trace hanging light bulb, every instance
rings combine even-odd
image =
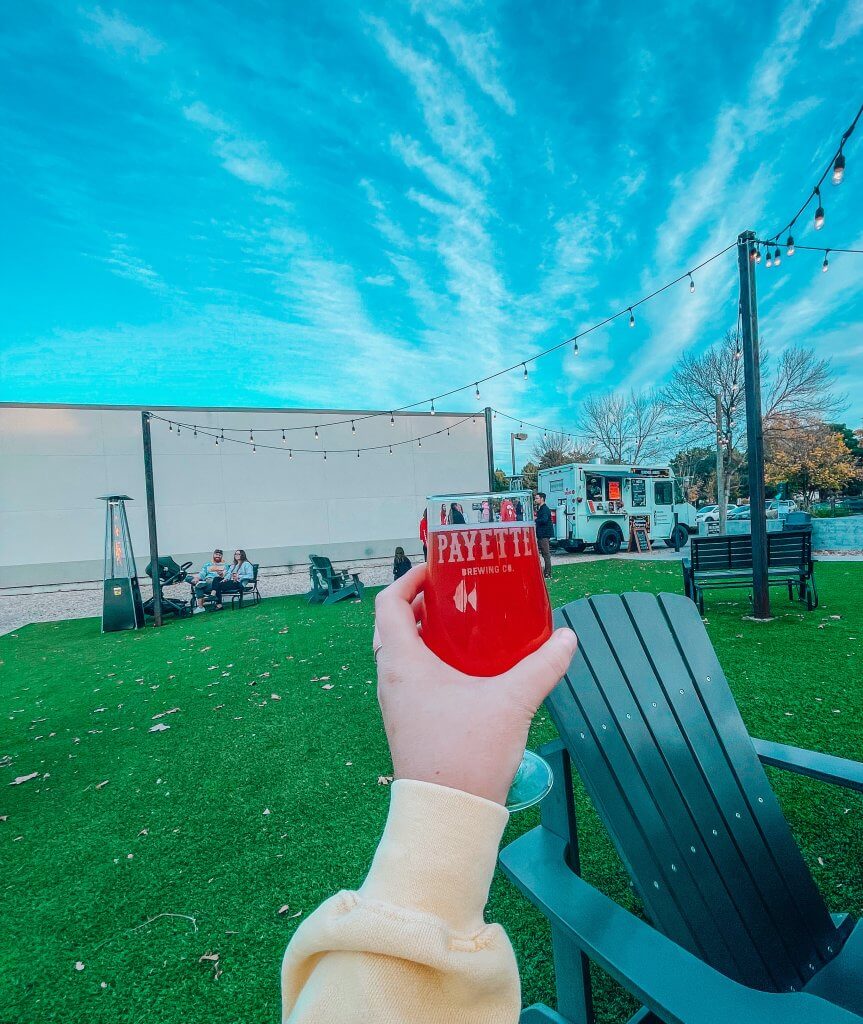
[[[314,433],[314,439],[317,440],[319,439],[319,435],[318,428],[316,425]]]
[[[360,451],[358,448],[357,453],[357,457],[359,460],[360,456]]]
[[[774,267],[778,267],[781,262],[781,253],[779,248],[777,244],[774,252],[773,259]]]
[[[351,422],[351,429],[352,435],[356,435],[356,430],[354,421],[352,419]]]
[[[323,458],[325,462],[327,459],[327,454],[326,449],[323,454]]]
[[[772,258],[771,252],[769,246],[768,246],[766,250],[766,259],[765,263],[767,268],[771,268],[773,263]]]
[[[282,431],[282,442],[283,444],[286,443],[286,437],[284,429]]]
[[[173,431],[173,429],[171,421],[168,421],[169,425],[169,431]]]
[[[815,193],[818,198],[819,204],[814,217],[814,226],[816,230],[820,230],[823,227],[825,219],[825,214],[821,199],[820,189],[816,186]]]
[[[221,441],[224,441],[224,431],[225,430],[221,429],[220,438]]]
[[[475,396],[477,400],[480,400],[480,392],[479,388],[478,383],[475,383]]]
[[[492,419],[495,420],[496,420],[497,416],[497,412],[498,411],[494,410]]]
[[[695,283],[691,271],[688,276],[689,276],[689,288],[690,294],[694,293],[695,289]]]
[[[756,247],[755,261],[756,265],[760,263],[762,258],[761,251],[760,247]]]
[[[177,435],[179,436],[181,432],[180,425],[178,422],[177,429]]]
[[[635,321],[634,314],[631,308],[630,309],[629,327],[633,329],[635,325]]]
[[[395,425],[394,415],[392,411],[391,412],[391,416],[390,420],[391,426]]]
[[[422,437],[418,438],[418,447],[422,447]]]
[[[219,446],[219,440],[218,435],[215,439],[215,445],[218,446]]]
[[[835,160],[833,167],[832,181],[834,185],[840,185],[844,179],[845,167],[845,157],[841,150],[840,151]]]
[[[253,453],[256,453],[256,445],[253,443],[252,447]]]
[[[289,450],[289,459],[293,460],[293,455],[292,450]]]
[[[526,363],[523,363],[523,379],[526,380],[528,379],[528,371],[526,365]]]
[[[197,437],[197,429],[196,424],[193,428],[193,436],[196,437]]]
[[[579,351],[578,341],[576,337],[573,341],[573,354],[578,357]]]
[[[450,429],[451,428],[447,427],[447,437],[451,436],[450,435]]]
[[[390,445],[389,448],[389,454],[391,455],[393,454],[392,445]]]
[[[430,415],[434,416],[436,414],[435,405],[434,407],[434,402],[432,399],[430,409]]]
[[[254,442],[253,432],[251,426],[250,429],[250,442]]]
[[[825,273],[827,272],[829,266],[828,257],[829,250],[825,250],[825,256],[822,265],[822,272]]]
[[[795,252],[795,246],[793,236],[789,235],[786,244],[786,255],[789,257],[793,256]]]

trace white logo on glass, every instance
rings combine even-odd
[[[456,589],[453,599],[457,609],[462,613],[466,612],[468,605],[472,606],[475,611],[477,608],[477,589],[475,585],[472,590],[468,592],[465,582],[461,581]]]

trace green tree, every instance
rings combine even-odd
[[[523,482],[524,488],[533,491],[537,490],[537,481],[539,468],[536,463],[529,461],[524,466],[521,474]]]
[[[494,472],[494,491],[501,492],[509,490],[509,477],[503,470],[498,468]]]

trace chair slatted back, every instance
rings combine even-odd
[[[760,763],[695,605],[684,596],[640,594],[594,596],[574,602],[555,612],[556,625],[570,625],[579,637],[579,648],[568,672],[547,700],[551,715],[656,927],[723,973],[746,985],[770,991],[797,990],[839,949],[838,933],[795,842]]]
[[[752,542],[750,534],[693,537],[691,541],[691,567],[696,572],[743,570],[752,568]],[[768,567],[781,568],[805,566],[811,561],[811,534],[801,531],[768,532]]]

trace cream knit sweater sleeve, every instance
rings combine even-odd
[[[509,813],[500,805],[456,790],[411,780],[398,780],[392,786],[388,821],[366,880],[357,892],[343,891],[328,899],[299,927],[287,949],[282,966],[282,1017],[285,1024],[514,1024],[519,1019],[520,987],[514,952],[501,926],[485,924],[483,916],[499,844]]]

